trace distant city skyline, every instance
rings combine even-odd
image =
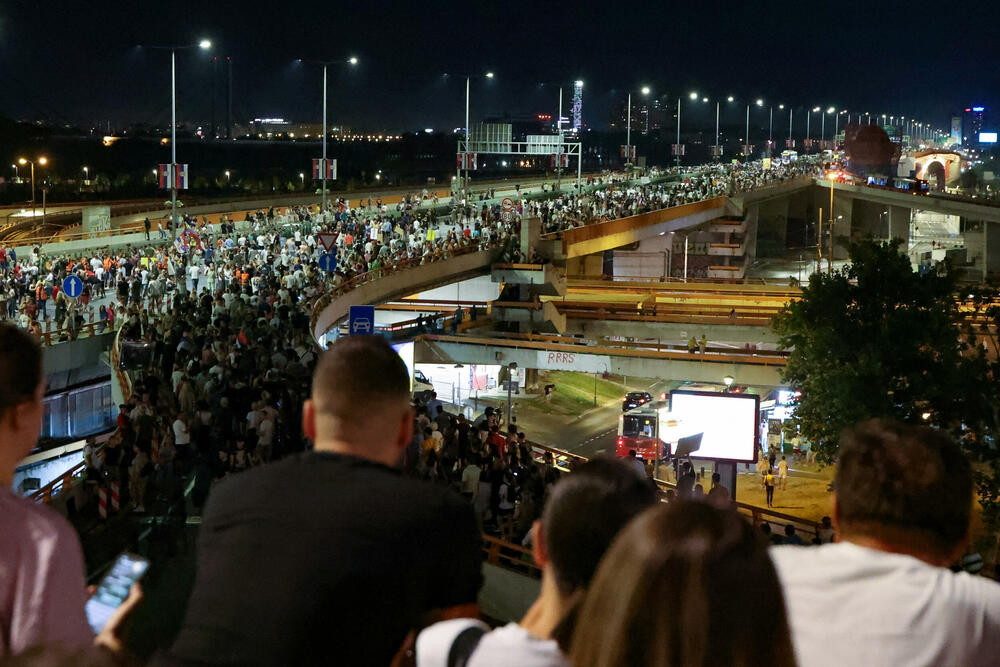
[[[904,10],[875,6],[838,10],[822,21],[811,3],[773,2],[767,7],[722,3],[711,12],[701,6],[638,2],[622,7],[542,6],[521,2],[469,6],[443,1],[432,8],[376,1],[345,6],[321,5],[299,12],[254,0],[234,8],[185,0],[153,7],[138,0],[110,0],[97,11],[81,3],[37,3],[32,0],[7,0],[0,9],[0,115],[87,125],[103,120],[118,124],[169,125],[170,54],[135,45],[187,44],[209,37],[214,49],[178,53],[178,120],[204,122],[226,122],[226,56],[233,59],[233,121],[278,116],[306,124],[319,121],[321,68],[296,59],[359,59],[357,66],[330,68],[329,118],[361,130],[395,132],[424,127],[446,130],[464,125],[465,74],[495,73],[494,79],[474,79],[471,86],[472,117],[555,113],[559,96],[552,83],[563,85],[563,116],[571,117],[574,81],[584,81],[583,124],[605,130],[613,109],[631,92],[649,85],[654,95],[684,96],[693,89],[713,101],[733,95],[737,102],[721,111],[735,122],[746,100],[762,98],[770,105],[817,106],[911,116],[946,129],[950,116],[971,104],[996,107],[997,83],[985,74],[1000,69],[1000,54],[990,46],[1000,7],[984,3],[961,39],[970,49],[928,49],[920,34],[934,35],[928,16],[939,9],[929,3],[909,3]],[[692,123],[714,122],[714,113],[695,105],[683,115]]]

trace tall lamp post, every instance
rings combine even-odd
[[[720,134],[720,101],[717,100],[716,109],[715,138],[715,143],[714,158],[717,159],[721,158],[721,153],[719,140]],[[727,96],[727,102],[731,103],[735,100],[733,96]]]
[[[680,166],[681,149],[680,134],[681,112],[681,97],[678,96],[677,104],[676,142],[674,149],[675,161],[675,165]],[[689,97],[693,102],[699,98],[696,92],[689,93]]]
[[[792,137],[793,133],[793,108],[789,105],[789,128],[788,132],[787,145],[790,150],[794,146]]]
[[[472,75],[466,75],[465,100],[465,129],[463,146],[465,159],[457,166],[456,177],[460,180],[463,193],[467,192],[468,169],[466,164],[471,145],[470,108],[470,94],[471,78],[480,78]],[[495,76],[492,71],[488,71],[482,77],[492,80]],[[465,171],[465,178],[462,177],[462,166],[466,166]],[[449,75],[445,74],[446,78]]]
[[[749,139],[749,129],[750,107],[749,101],[746,108],[746,135],[745,139],[747,148],[747,152],[748,156],[752,154],[752,150]],[[759,107],[763,107],[764,101],[761,99],[756,100],[756,105]]]
[[[356,66],[359,61],[357,57],[351,56],[345,59],[328,61],[310,60],[305,62],[322,65],[323,69],[322,76],[322,128],[321,132],[322,144],[322,157],[320,173],[321,179],[321,216],[325,216],[326,212],[327,188],[327,137],[328,133],[327,110],[328,66],[333,65],[346,64],[350,66]]]
[[[631,111],[632,107],[631,102],[631,91],[629,91],[627,98],[627,118],[626,127],[627,131],[626,146],[626,166],[631,166],[631,142],[630,138],[631,128]],[[640,91],[644,97],[649,95],[651,89],[647,86],[643,86]],[[648,117],[648,110],[647,112],[647,119]]]
[[[32,208],[32,214],[34,217],[36,208],[35,185],[34,169],[36,161],[41,166],[45,166],[48,161],[46,157],[41,156],[33,160],[25,158],[19,158],[18,163],[21,165],[30,165],[31,198]]]
[[[197,48],[205,50],[211,48],[212,44],[210,40],[204,39],[195,44],[166,46],[152,45],[145,47],[157,50],[169,50],[171,54],[171,137],[170,141],[171,149],[171,163],[169,176],[171,188],[171,222],[172,236],[176,239],[177,227],[176,211],[177,203],[176,175],[177,170],[176,145],[176,51]]]

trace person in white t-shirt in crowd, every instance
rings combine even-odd
[[[833,522],[839,542],[808,549],[782,546],[770,550],[785,594],[795,650],[800,667],[859,665],[896,665],[914,667],[945,665],[996,665],[1000,659],[1000,587],[995,582],[947,569],[963,554],[968,539],[973,483],[970,462],[959,447],[940,431],[873,419],[843,433],[834,487],[836,491]]]
[[[569,667],[567,656],[577,612],[602,557],[622,528],[633,518],[656,502],[654,489],[625,462],[608,458],[595,458],[576,469],[555,485],[541,520],[534,523],[531,530],[533,559],[543,570],[540,594],[521,621],[484,633],[487,627],[477,620],[457,619],[434,624],[419,634],[416,645],[417,667],[441,667],[452,664],[464,664],[468,667]],[[469,656],[466,663],[447,662],[456,652]]]

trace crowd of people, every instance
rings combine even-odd
[[[522,437],[491,412],[476,426],[447,413],[434,397],[413,409],[408,370],[386,340],[375,336],[342,337],[316,359],[307,398],[287,388],[281,399],[300,403],[304,451],[274,449],[272,461],[213,484],[199,528],[196,578],[177,640],[152,662],[166,665],[273,664],[625,666],[646,665],[990,665],[1000,650],[1000,587],[993,581],[948,570],[968,541],[973,482],[971,464],[957,445],[938,431],[883,421],[870,421],[844,433],[835,483],[835,513],[828,530],[835,541],[804,549],[793,538],[776,547],[729,505],[680,493],[665,504],[643,470],[626,460],[597,458],[562,473],[522,452]],[[6,574],[0,581],[0,654],[17,656],[10,664],[93,664],[116,664],[118,653],[96,653],[83,611],[85,597],[78,541],[69,525],[52,511],[4,491],[0,495],[0,558]],[[485,455],[504,479],[525,474],[542,482],[522,485],[521,509],[534,488],[540,502],[526,525],[532,559],[542,572],[539,593],[524,617],[493,630],[478,618],[477,594],[482,584],[481,517],[506,518],[503,503],[478,511],[471,470]],[[0,471],[6,481],[34,441],[42,415],[41,355],[36,342],[13,326],[0,324],[0,380],[7,389],[0,397]],[[137,591],[95,640],[106,650],[121,651],[121,623],[141,598]],[[253,362],[237,363],[234,372],[248,379]],[[267,402],[265,386],[249,398]]]
[[[57,331],[58,340],[73,340],[87,323],[94,323],[98,332],[115,328],[128,304],[144,304],[160,310],[177,289],[225,295],[233,284],[257,286],[270,266],[281,269],[285,289],[297,288],[302,294],[313,292],[328,279],[336,291],[357,276],[371,273],[373,278],[399,268],[448,258],[467,251],[503,243],[507,260],[540,260],[534,248],[524,257],[517,242],[521,215],[538,216],[546,233],[753,189],[816,172],[819,163],[806,159],[786,164],[777,162],[766,170],[759,161],[738,165],[707,165],[681,171],[651,172],[652,183],[642,184],[616,173],[589,178],[582,191],[543,197],[532,199],[517,186],[514,198],[516,215],[506,220],[493,188],[467,197],[457,193],[444,205],[436,193],[413,192],[392,206],[373,196],[356,200],[336,199],[324,213],[313,207],[290,207],[279,213],[272,209],[246,214],[244,221],[223,220],[220,225],[210,225],[205,217],[185,216],[169,240],[165,229],[145,245],[44,254],[39,246],[20,256],[15,248],[0,245],[0,284],[5,306],[0,313],[37,336],[44,331]],[[336,270],[327,276],[316,263],[325,250],[317,243],[316,234],[335,234]],[[75,273],[84,283],[83,292],[75,299],[62,291],[63,279]],[[678,179],[661,182],[663,176]]]
[[[152,661],[164,665],[249,664],[622,666],[631,665],[987,665],[1000,656],[1000,590],[994,582],[947,570],[965,550],[970,520],[972,471],[961,449],[938,432],[886,422],[864,423],[843,436],[837,475],[835,511],[807,550],[791,524],[778,537],[766,523],[758,530],[736,513],[717,475],[706,493],[687,462],[679,465],[677,494],[659,494],[641,461],[596,458],[567,472],[529,446],[524,432],[492,408],[473,421],[452,412],[433,394],[413,402],[408,369],[382,337],[344,337],[320,353],[311,339],[310,312],[317,297],[395,269],[497,244],[517,253],[517,228],[492,201],[459,202],[444,216],[418,194],[389,209],[379,201],[337,202],[323,215],[307,208],[260,212],[218,231],[190,219],[174,242],[94,256],[20,259],[54,284],[71,272],[82,276],[96,301],[111,293],[123,339],[122,362],[131,371],[132,399],[121,406],[116,433],[103,449],[87,449],[88,477],[99,484],[117,481],[134,509],[166,514],[186,512],[185,488],[201,512],[196,578],[177,640]],[[66,664],[106,664],[122,660],[122,625],[140,599],[137,590],[96,638],[84,618],[83,564],[77,536],[56,513],[2,490],[0,513],[0,655],[29,666],[62,654]],[[43,412],[44,379],[37,342],[16,327],[0,322],[0,483],[9,489],[14,469],[35,443]],[[478,619],[483,532],[526,546],[542,575],[538,597],[523,618],[493,630]],[[652,189],[620,196],[608,185],[592,202],[620,215],[665,194]],[[318,269],[317,233],[333,234],[337,269],[332,275]],[[788,465],[771,461],[759,470],[765,491],[784,484]],[[707,173],[668,196],[697,196],[721,184]],[[537,204],[518,200],[522,213]]]
[[[531,215],[541,218],[545,233],[554,233],[589,224],[636,215],[666,208],[749,191],[803,177],[820,174],[822,162],[815,158],[804,158],[793,162],[775,162],[766,169],[760,161],[732,165],[710,164],[682,170],[676,167],[654,174],[648,183],[611,179],[588,191],[578,193],[574,192],[550,200],[532,202],[526,207]]]

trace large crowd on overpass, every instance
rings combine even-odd
[[[793,162],[777,162],[765,169],[760,161],[733,165],[706,165],[694,168],[671,168],[659,173],[651,182],[611,182],[608,186],[583,193],[570,193],[552,200],[529,203],[528,208],[531,214],[541,218],[544,231],[550,233],[594,223],[617,219],[729,195],[737,194],[798,178],[821,174],[821,160],[814,158],[804,158]]]
[[[323,214],[314,207],[290,207],[282,211],[268,210],[246,215],[245,220],[212,226],[188,217],[176,238],[121,248],[100,248],[87,252],[43,252],[38,246],[18,255],[13,248],[0,247],[0,272],[6,317],[39,335],[45,328],[57,330],[61,339],[73,339],[87,322],[96,321],[99,330],[120,326],[122,316],[134,318],[149,317],[146,308],[123,314],[123,308],[146,304],[159,311],[180,290],[192,291],[200,299],[209,294],[209,303],[229,307],[233,291],[245,288],[254,297],[268,281],[277,281],[283,300],[294,287],[299,293],[298,307],[310,307],[315,295],[331,283],[336,290],[358,279],[372,279],[403,267],[446,259],[470,250],[503,245],[507,261],[537,261],[534,251],[523,257],[518,240],[520,215],[539,216],[547,233],[754,189],[817,172],[815,159],[784,164],[777,162],[765,170],[760,162],[737,165],[710,165],[682,171],[670,169],[646,183],[617,175],[599,176],[594,188],[534,199],[515,192],[517,217],[506,219],[492,190],[474,198],[453,198],[446,208],[426,193],[411,193],[391,208],[377,199],[335,200]],[[326,274],[317,262],[325,250],[315,241],[319,233],[334,234],[336,269]],[[76,273],[86,284],[79,298],[70,298],[60,289],[65,276]],[[109,291],[117,298],[105,298]]]

